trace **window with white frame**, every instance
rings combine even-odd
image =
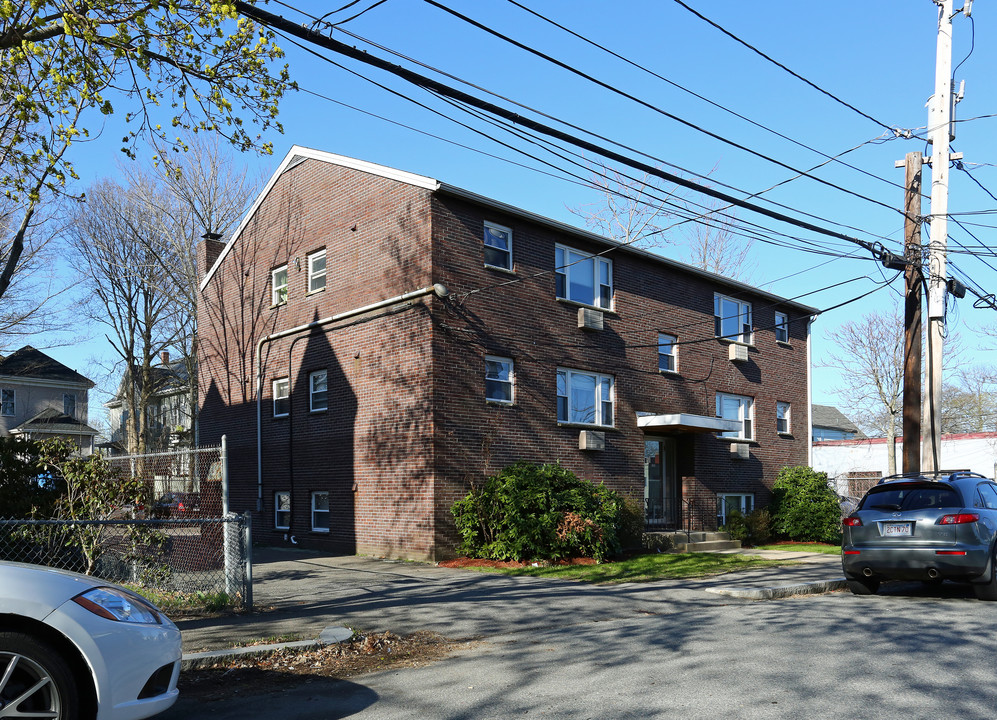
[[[567,369],[557,369],[557,417],[559,422],[607,426],[614,425],[614,394],[613,390],[614,380],[612,376]]]
[[[311,373],[309,377],[310,395],[310,411],[314,412],[326,410],[328,406],[327,377],[327,370],[320,370]]]
[[[752,310],[751,303],[734,299],[720,294],[715,294],[714,312],[715,320],[715,336],[725,339],[750,344],[752,343]]]
[[[330,526],[329,493],[325,491],[313,492],[311,495],[311,529],[315,532],[329,532]]]
[[[788,314],[776,311],[775,314],[775,336],[777,341],[785,343],[789,342]]]
[[[64,393],[63,398],[64,408],[63,413],[69,417],[76,418],[76,395],[73,393]]]
[[[272,270],[271,276],[271,302],[272,306],[281,305],[287,303],[288,291],[288,273],[287,264]]]
[[[555,253],[556,298],[563,299],[607,309],[611,309],[613,292],[612,275],[612,262],[607,258],[589,254],[557,244]]]
[[[274,498],[274,502],[275,512],[274,521],[276,529],[289,529],[291,517],[291,493],[288,491],[280,491],[275,493]]]
[[[677,372],[677,337],[672,335],[658,333],[658,357],[659,371],[664,372]]]
[[[288,415],[290,411],[290,398],[289,394],[290,386],[288,378],[281,378],[273,381],[272,385],[273,393],[273,417],[283,417]]]
[[[751,397],[720,393],[716,394],[716,417],[741,422],[741,431],[729,431],[720,433],[720,437],[726,437],[753,440],[753,401]]]
[[[15,390],[8,388],[0,389],[0,416],[14,416],[15,412]]]
[[[486,221],[484,225],[484,261],[486,265],[511,271],[513,267],[512,256],[512,229]]]
[[[731,511],[736,511],[746,515],[754,510],[754,495],[749,493],[745,494],[729,493],[727,494],[721,494],[717,496],[717,513],[718,525],[725,525]]]
[[[490,402],[510,404],[514,401],[514,364],[513,359],[493,356],[486,356],[486,375],[485,380],[486,400]]]
[[[326,286],[326,250],[322,249],[307,256],[308,276],[308,293],[324,290]]]
[[[777,428],[777,432],[781,434],[789,434],[791,431],[791,407],[789,402],[776,402]]]

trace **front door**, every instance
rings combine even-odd
[[[675,527],[679,526],[679,490],[675,465],[675,440],[671,438],[650,438],[645,440],[645,502],[647,522],[649,526]]]

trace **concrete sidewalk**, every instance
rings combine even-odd
[[[781,597],[844,588],[839,556],[775,551],[751,551],[747,554],[798,561],[794,564],[694,579],[598,586],[568,581],[503,575],[437,567],[433,564],[394,561],[352,556],[331,557],[298,549],[260,548],[254,554],[254,593],[256,604],[266,610],[246,615],[178,621],[183,634],[185,653],[231,648],[241,642],[291,634],[313,639],[329,626],[405,634],[419,630],[433,631],[451,638],[470,638],[601,621],[641,614],[669,614],[698,607]]]

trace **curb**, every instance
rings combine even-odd
[[[350,639],[353,635],[353,631],[346,627],[329,626],[322,631],[317,639],[260,645],[194,653],[183,653],[181,661],[181,671],[189,671],[212,666],[216,663],[244,658],[251,658],[264,656],[283,649],[310,650],[330,644],[338,643]]]
[[[784,598],[796,595],[813,594],[820,594],[843,589],[848,586],[844,577],[835,579],[764,588],[756,588],[731,586],[707,588],[705,592],[750,600],[764,600]]]

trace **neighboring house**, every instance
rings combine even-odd
[[[836,440],[861,439],[866,438],[856,425],[835,407],[815,404],[812,408],[812,438],[815,442],[819,441]]]
[[[53,438],[65,439],[76,445],[82,454],[92,454],[96,430],[87,425],[88,394],[94,382],[31,346],[26,346],[4,358],[0,358],[0,436],[14,435],[41,440]]]
[[[191,416],[190,385],[186,363],[182,361],[170,361],[169,351],[163,351],[160,357],[161,363],[150,368],[153,391],[145,408],[146,452],[158,452],[173,447],[187,447],[191,445],[193,421]],[[124,372],[114,397],[104,405],[109,410],[110,438],[109,450],[114,454],[134,452],[135,448],[128,448],[127,423],[130,411],[127,399],[127,390],[133,378],[139,375],[141,368],[134,368],[132,372]],[[134,392],[138,392],[137,383],[133,383]]]
[[[869,485],[888,473],[887,442],[885,438],[843,440],[814,443],[812,466],[817,470],[826,472],[830,478],[837,481],[838,494],[857,497],[862,495]],[[997,432],[942,435],[940,454],[940,466],[943,471],[970,470],[991,478],[997,476]],[[894,450],[898,460],[903,457],[903,437],[896,439]]]
[[[254,537],[263,543],[288,542],[333,550],[418,558],[451,557],[457,544],[451,504],[515,461],[558,462],[580,476],[644,499],[649,528],[715,527],[731,507],[747,511],[766,505],[780,467],[809,463],[809,349],[812,308],[425,177],[296,145],[281,163],[228,244],[206,241],[200,260],[205,273],[198,308],[201,442],[212,443],[227,435],[232,510],[254,512]]]

